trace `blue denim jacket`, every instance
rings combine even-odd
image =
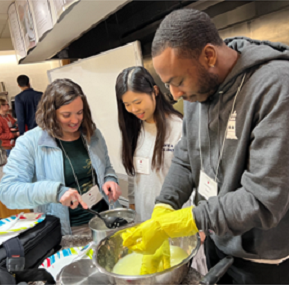
[[[71,234],[71,230],[69,218],[69,209],[58,202],[57,197],[61,188],[61,193],[65,184],[62,150],[57,145],[56,141],[45,131],[38,127],[25,133],[25,135],[18,138],[15,147],[11,152],[7,163],[4,168],[4,175],[0,184],[0,199],[9,209],[30,209],[34,208],[36,212],[41,212],[59,217],[61,222],[63,235]],[[87,142],[88,149],[92,164],[97,174],[98,185],[106,202],[108,203],[108,198],[102,190],[102,185],[107,181],[113,181],[118,182],[115,172],[110,162],[105,141],[100,131],[96,130],[91,138],[90,143]],[[119,202],[117,201],[114,206],[119,207]],[[70,188],[66,187],[67,191]]]

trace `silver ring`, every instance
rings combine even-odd
[[[72,203],[78,202],[78,200],[73,200]]]

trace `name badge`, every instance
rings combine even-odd
[[[238,139],[236,135],[236,119],[237,115],[236,110],[230,117],[229,119],[227,132],[226,139],[233,139],[237,140]]]
[[[89,191],[82,195],[82,199],[88,206],[90,208],[96,204],[101,200],[103,199],[102,194],[101,194],[98,186],[96,185],[89,190]]]
[[[136,173],[145,174],[150,174],[150,165],[149,158],[134,157],[134,165]]]
[[[201,170],[200,172],[200,176],[199,187],[198,191],[202,196],[208,200],[211,197],[217,196],[218,192],[218,186],[217,182],[216,182],[208,176],[205,172]]]

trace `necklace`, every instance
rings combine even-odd
[[[80,194],[82,195],[82,193],[80,185],[78,179],[76,175],[71,161],[69,157],[64,148],[60,139],[58,139],[59,142],[62,150],[65,156],[69,162],[70,165],[73,173],[74,178],[78,188]],[[93,174],[93,170],[92,163],[88,150],[86,143],[82,135],[81,134],[82,141],[88,153],[89,159],[90,157],[91,165],[91,169],[93,185],[95,185],[95,178]]]

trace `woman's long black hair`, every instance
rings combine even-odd
[[[138,66],[124,69],[117,77],[116,86],[116,93],[118,109],[118,119],[119,125],[122,135],[122,162],[127,173],[131,175],[135,175],[135,171],[133,163],[133,158],[142,125],[142,121],[132,114],[127,111],[123,103],[122,96],[128,91],[139,93],[146,93],[152,97],[155,93],[154,86],[156,86],[154,79],[144,67]],[[160,90],[157,96],[155,96],[156,104],[154,115],[154,119],[156,123],[157,131],[157,135],[153,153],[152,168],[160,169],[163,163],[163,147],[165,140],[167,128],[166,120],[166,116],[176,115],[182,119],[182,114],[175,110],[171,104],[166,99],[163,93]]]

